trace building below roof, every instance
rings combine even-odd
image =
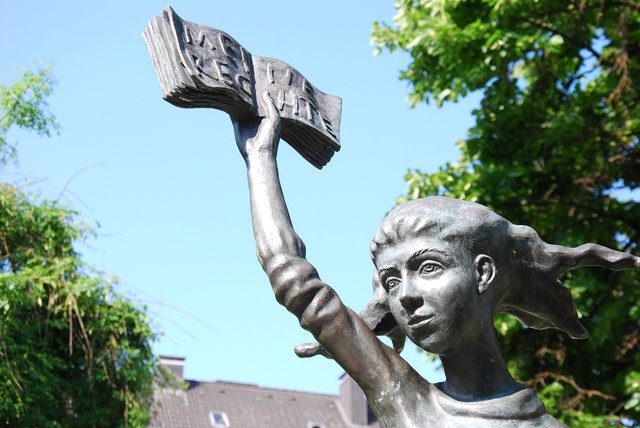
[[[155,415],[149,427],[178,428],[333,428],[379,427],[375,417],[368,406],[361,390],[349,376],[342,375],[339,395],[323,394],[268,388],[255,385],[221,381],[207,382],[182,379],[185,358],[160,356],[160,363],[182,382],[170,387],[157,388],[155,395]]]

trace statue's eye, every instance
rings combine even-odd
[[[432,261],[426,261],[421,265],[419,270],[420,274],[427,275],[432,274],[438,272],[443,269],[442,265],[436,262]]]
[[[400,281],[398,278],[392,277],[390,278],[388,278],[385,282],[386,289],[389,290],[399,285]]]

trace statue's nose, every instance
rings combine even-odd
[[[423,297],[417,292],[418,290],[409,282],[402,287],[401,294],[399,300],[404,309],[408,312],[412,312],[423,305]]]

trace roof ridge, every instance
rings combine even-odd
[[[219,385],[225,385],[237,387],[256,389],[264,391],[287,393],[292,393],[326,397],[331,398],[338,398],[338,394],[323,393],[282,388],[259,385],[254,383],[250,383],[226,380],[205,381],[189,379],[185,379],[185,382],[198,384]]]

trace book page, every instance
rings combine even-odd
[[[233,91],[248,104],[255,108],[256,104],[251,54],[234,39],[225,32],[209,27],[185,21],[172,11],[170,16],[175,32],[175,38],[181,57],[181,63],[191,77],[197,79],[196,86],[203,87],[229,89]]]

